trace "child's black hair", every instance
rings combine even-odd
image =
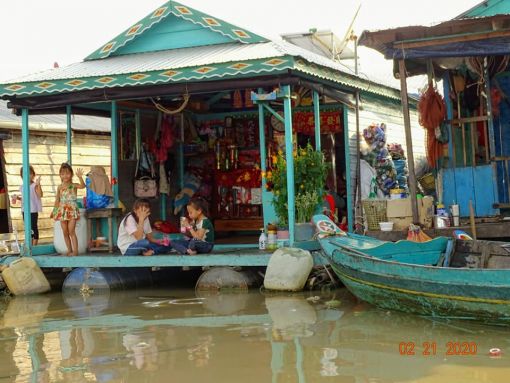
[[[150,209],[150,203],[149,199],[141,198],[136,200],[133,204],[131,212],[130,212],[125,216],[124,221],[124,225],[126,225],[127,218],[131,215],[132,215],[137,223],[139,223],[139,219],[135,211],[140,207],[146,207]]]
[[[208,205],[207,201],[204,198],[200,197],[194,197],[189,201],[188,205],[194,206],[193,207],[198,210],[201,210],[205,216],[208,216]]]

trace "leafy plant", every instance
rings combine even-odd
[[[312,217],[316,207],[323,202],[323,193],[327,172],[328,166],[325,162],[324,153],[315,150],[309,142],[306,147],[299,149],[293,153],[294,159],[294,177],[296,219],[297,222],[308,222]],[[269,186],[272,190],[274,195],[272,202],[279,220],[280,225],[288,225],[288,206],[287,199],[288,195],[287,184],[287,166],[284,153],[280,151],[272,159],[273,168],[271,172],[267,172],[266,176]]]

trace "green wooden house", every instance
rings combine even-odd
[[[113,181],[114,202],[117,206],[120,198],[128,208],[132,199],[133,175],[139,150],[156,132],[158,109],[172,112],[176,143],[171,150],[175,163],[170,195],[164,194],[153,203],[162,219],[171,218],[174,207],[173,192],[185,186],[187,164],[207,157],[206,151],[196,149],[204,144],[188,136],[205,125],[218,130],[218,125],[228,128],[227,121],[253,121],[256,129],[253,138],[259,163],[254,166],[264,174],[271,159],[269,155],[277,131],[281,129],[280,144],[285,151],[288,168],[289,243],[294,246],[294,220],[293,147],[297,140],[313,142],[317,149],[331,152],[329,160],[334,162],[337,179],[345,179],[348,221],[352,230],[353,220],[353,181],[350,175],[355,167],[356,114],[354,96],[359,92],[362,107],[358,119],[363,126],[373,122],[387,122],[389,141],[403,142],[401,94],[398,90],[354,74],[339,63],[285,41],[274,41],[174,1],[169,1],[88,55],[82,62],[21,77],[0,85],[0,95],[22,118],[24,174],[28,174],[31,148],[27,125],[31,114],[63,113],[68,115],[68,132],[71,128],[71,114],[107,116],[111,118],[111,177]],[[150,265],[163,266],[183,264],[264,264],[269,256],[264,253],[258,259],[240,260],[230,255],[228,259],[168,257],[132,257],[122,260],[122,266]],[[263,176],[260,183],[261,203],[254,214],[253,206],[237,212],[235,217],[227,217],[252,230],[275,220],[271,192],[265,189],[266,181]],[[38,257],[39,264],[55,266],[121,265],[119,257],[81,257],[76,258]],[[415,110],[411,109],[411,124],[415,134],[414,153],[423,155],[423,130],[417,126]],[[230,248],[256,247],[256,240],[246,245],[231,244]],[[71,161],[72,139],[68,134],[68,156]],[[25,221],[25,234],[30,233],[30,221]],[[212,205],[217,203],[218,195],[210,197]],[[304,139],[299,129],[309,130]],[[295,122],[299,113],[301,126]],[[240,133],[244,140],[249,134]],[[223,218],[218,216],[218,226]],[[302,247],[313,246],[302,243]]]

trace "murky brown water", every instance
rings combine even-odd
[[[402,314],[385,312],[357,302],[344,290],[322,295],[320,300],[306,299],[316,294],[263,294],[258,291],[247,293],[204,296],[198,298],[193,290],[147,290],[88,296],[66,296],[59,293],[44,296],[18,297],[0,304],[0,382],[279,382],[464,382],[507,382],[510,375],[510,329],[459,322],[440,322]],[[504,353],[498,359],[487,355],[492,347],[500,347]],[[474,355],[446,355],[450,348],[453,354],[462,352],[462,342],[467,342],[466,352]],[[333,298],[340,301],[339,307],[330,307],[324,303]],[[424,354],[425,342],[429,342],[429,355]],[[413,350],[416,355],[400,355]],[[409,349],[412,341],[415,345],[414,350]]]

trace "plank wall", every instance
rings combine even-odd
[[[66,133],[51,133],[47,132],[41,133],[31,131],[29,141],[30,163],[34,168],[36,175],[41,175],[41,183],[43,191],[43,211],[39,216],[39,226],[41,242],[51,242],[53,237],[53,227],[54,221],[49,217],[54,205],[57,186],[62,182],[58,174],[61,163],[67,161]],[[80,167],[84,169],[85,174],[90,170],[90,166],[95,165],[105,166],[106,174],[110,175],[110,162],[111,156],[110,152],[111,142],[109,135],[73,132],[72,143],[72,162],[74,171]],[[3,141],[6,175],[6,181],[9,197],[14,193],[19,194],[21,184],[20,169],[22,165],[21,135],[19,131],[12,131],[12,139]],[[17,228],[21,236],[23,236],[23,225],[21,211],[21,202],[10,207],[10,215],[13,227]],[[77,191],[80,200],[85,194],[85,189]],[[78,182],[76,176],[73,182]]]

